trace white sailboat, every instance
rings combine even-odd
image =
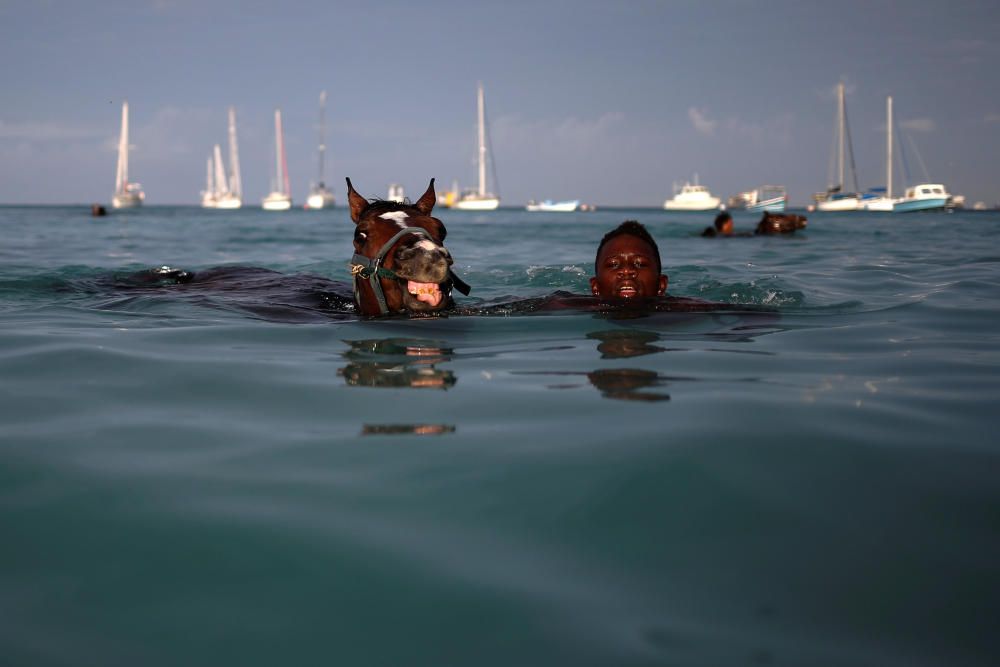
[[[333,207],[335,203],[334,193],[324,184],[324,159],[326,147],[325,142],[325,115],[326,91],[322,91],[320,95],[320,110],[318,156],[319,167],[317,183],[312,186],[306,204],[307,209],[320,209]]]
[[[128,104],[126,100],[122,106],[122,116],[119,145],[115,189],[112,199],[112,208],[128,208],[140,206],[143,202],[145,195],[140,184],[129,182],[128,171],[129,151]]]
[[[464,192],[452,205],[455,209],[480,211],[497,209],[499,205],[499,199],[498,195],[488,192],[486,182],[486,167],[487,149],[485,121],[485,110],[483,86],[479,82],[477,91],[478,123],[477,137],[478,141],[478,189]]]
[[[213,156],[211,155],[207,158],[206,167],[206,185],[201,194],[201,208],[216,208],[216,192],[214,178],[214,173],[215,169]]]
[[[893,185],[893,125],[892,96],[887,96],[887,103],[886,163],[886,185],[884,189],[878,188],[872,188],[861,197],[858,209],[875,212],[892,212],[897,200],[892,197]]]
[[[287,163],[285,153],[280,109],[276,109],[275,114],[275,178],[272,191],[262,201],[262,209],[272,211],[282,211],[289,210],[292,204],[289,181],[287,171]]]
[[[239,209],[242,205],[242,187],[238,151],[236,125],[235,109],[231,106],[228,111],[228,135],[230,168],[227,182],[225,178],[225,172],[219,146],[215,146],[217,164],[217,168],[223,175],[223,187],[219,188],[219,178],[216,179],[216,207],[220,209]]]
[[[837,89],[838,93],[838,105],[837,124],[835,128],[835,142],[837,146],[837,162],[838,178],[837,183],[829,186],[826,192],[815,195],[817,211],[853,211],[859,208],[859,198],[857,191],[856,175],[853,168],[853,149],[847,144],[851,152],[852,165],[851,169],[855,184],[855,192],[845,192],[845,144],[847,140],[847,127],[845,89],[844,83],[840,82]]]

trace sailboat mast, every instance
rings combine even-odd
[[[215,173],[215,192],[218,194],[225,194],[228,190],[224,166],[221,155],[221,148],[219,144],[214,144],[213,154]]]
[[[214,194],[215,191],[213,178],[213,160],[211,156],[207,158],[206,167],[206,188],[205,192],[208,194]]]
[[[275,156],[276,160],[275,177],[275,191],[280,190],[283,186],[282,155],[283,150],[281,132],[281,114],[280,109],[276,109],[275,114]]]
[[[228,126],[230,162],[230,174],[229,183],[230,193],[234,196],[238,198],[242,197],[242,188],[239,161],[237,139],[235,109],[234,107],[229,107],[228,114],[229,121]]]
[[[892,181],[893,167],[892,161],[893,157],[893,143],[892,138],[893,130],[892,97],[888,95],[887,100],[887,153],[886,164],[887,174],[886,178],[887,182],[886,188],[887,188],[886,194],[887,198],[892,199],[893,183]]]
[[[481,81],[478,85],[477,103],[478,109],[478,190],[480,197],[485,197],[486,193],[486,159],[485,124],[484,93]]]
[[[845,111],[844,84],[842,82],[838,84],[838,134],[839,138],[838,159],[838,171],[839,177],[838,184],[842,190],[844,186],[845,180],[844,168],[845,162],[844,158],[845,138]]]
[[[277,109],[275,118],[276,140],[278,186],[286,196],[290,195],[290,187],[287,169],[287,163],[282,129],[280,109]]]
[[[325,144],[325,115],[326,91],[322,91],[320,96],[319,130],[318,163],[318,171],[319,179],[318,184],[323,187],[324,181],[324,156],[326,147]]]
[[[122,116],[118,154],[118,163],[117,167],[115,191],[117,193],[124,192],[128,181],[128,103],[124,100],[122,108]]]

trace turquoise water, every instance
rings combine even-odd
[[[901,216],[811,214],[808,230],[787,238],[701,239],[697,235],[712,216],[636,209],[570,214],[440,212],[459,274],[475,289],[465,306],[586,289],[596,245],[603,233],[627,217],[645,222],[660,243],[672,294],[733,303],[732,312],[619,317],[582,312],[359,321],[319,294],[327,279],[345,279],[353,227],[345,211],[269,213],[157,207],[95,219],[82,207],[0,207],[0,663],[14,665],[993,665],[998,661],[1000,501],[997,399],[1000,394],[1000,214],[964,212]],[[162,264],[194,271],[232,264],[280,271],[219,290],[130,284],[128,273]],[[770,306],[777,315],[743,312],[740,305]],[[737,229],[751,230],[754,216],[736,215]]]

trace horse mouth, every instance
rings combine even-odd
[[[403,293],[403,299],[404,305],[408,310],[418,312],[426,312],[441,309],[448,304],[451,286],[449,282],[438,283],[401,279],[400,281]]]

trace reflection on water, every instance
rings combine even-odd
[[[606,398],[621,400],[650,401],[664,401],[670,399],[670,394],[660,392],[638,391],[645,388],[667,385],[667,380],[652,371],[641,369],[623,368],[621,369],[600,369],[586,374],[591,384],[600,391],[602,396]]]
[[[362,435],[438,435],[455,433],[455,426],[444,424],[365,424],[362,429]]]
[[[454,349],[443,347],[439,341],[416,339],[388,338],[346,341],[351,347],[342,354],[350,362],[338,370],[338,374],[343,377],[348,386],[378,388],[449,389],[455,385],[456,379],[452,371],[435,368],[436,364],[450,360]],[[455,432],[455,426],[448,424],[363,424],[361,435],[443,435]]]
[[[616,329],[588,333],[587,338],[602,341],[596,346],[602,358],[618,358],[638,356],[667,351],[666,348],[650,344],[661,339],[661,335],[654,332],[638,330]]]
[[[411,339],[390,338],[346,341],[351,347],[342,355],[351,362],[337,371],[349,386],[374,387],[448,389],[455,385],[456,379],[452,371],[435,368],[435,364],[450,360],[454,350],[442,346],[438,341]]]

